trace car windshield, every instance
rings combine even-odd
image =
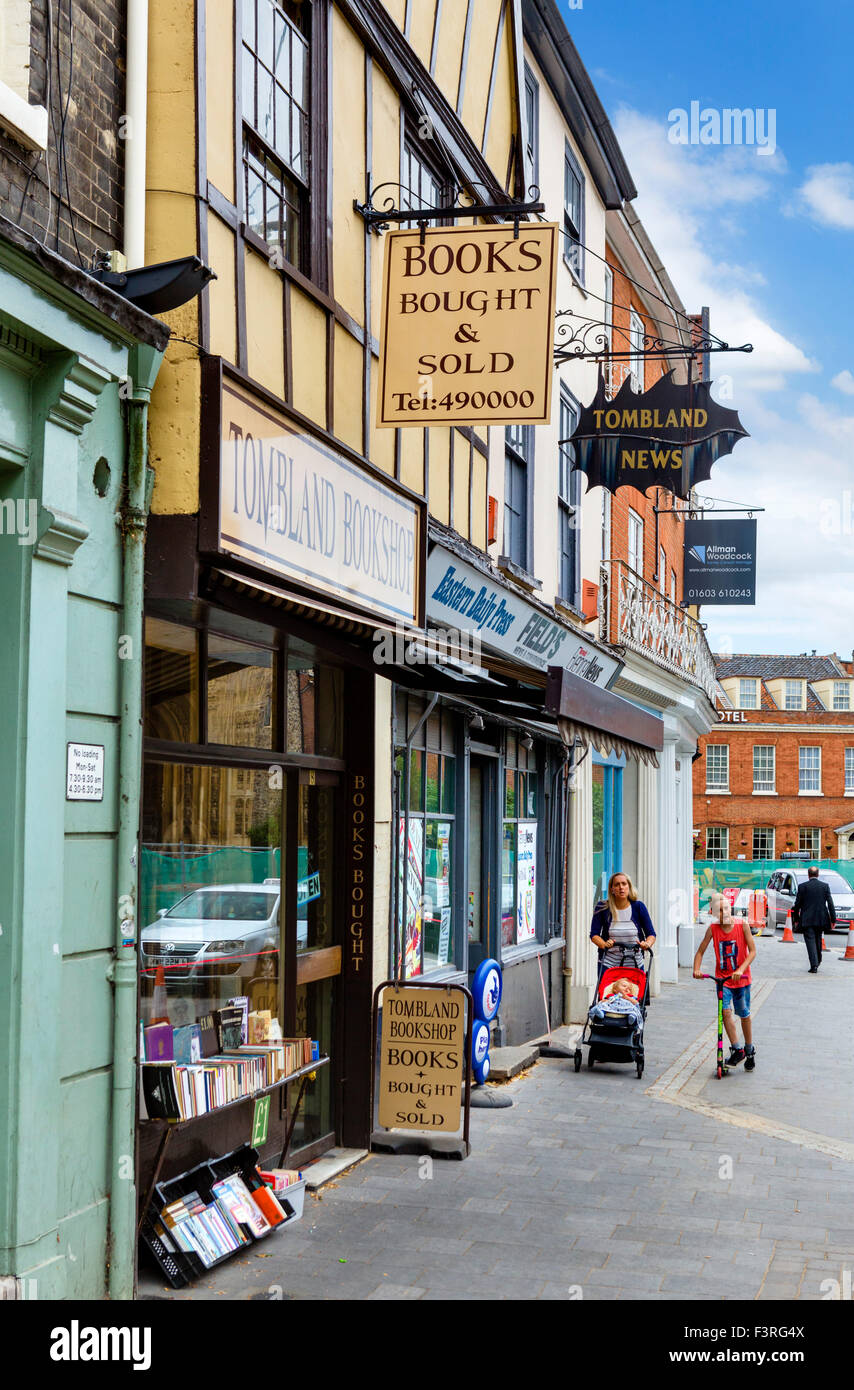
[[[245,892],[204,889],[190,894],[168,911],[166,918],[199,919],[214,921],[266,921],[272,913],[276,895],[268,892]]]
[[[833,872],[824,873],[819,875],[828,885],[832,893],[847,894],[851,894],[853,890],[840,874]]]

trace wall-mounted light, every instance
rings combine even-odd
[[[533,746],[533,736],[527,732],[521,736],[520,741],[521,746],[527,750],[531,750]]]
[[[478,713],[474,713],[469,717],[468,726],[470,731],[482,731],[484,728],[484,722],[482,716]]]

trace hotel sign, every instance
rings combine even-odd
[[[600,687],[608,687],[622,669],[622,663],[578,633],[565,626],[442,547],[436,544],[429,555],[427,567],[427,620],[453,629],[477,633],[484,648],[489,647],[529,666],[545,671],[551,666],[559,666]]]
[[[418,621],[419,571],[423,514],[415,502],[392,488],[322,440],[226,380],[222,382],[218,522],[218,549],[392,620]]]
[[[559,229],[557,224],[522,224],[517,238],[503,226],[444,227],[426,232],[404,230],[387,233],[384,265],[378,426],[427,426],[441,424],[548,423],[550,416],[554,312]]]
[[[589,487],[603,486],[614,492],[621,486],[632,486],[643,492],[656,485],[686,500],[695,484],[709,479],[713,465],[747,435],[735,411],[721,406],[711,398],[711,382],[676,385],[669,371],[644,393],[634,393],[628,377],[613,400],[607,399],[604,377],[600,375],[597,393],[591,405],[584,408],[569,442],[575,447],[575,467],[586,474]]]

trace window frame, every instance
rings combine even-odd
[[[558,447],[558,597],[577,610],[581,597],[581,561],[580,524],[582,517],[580,470],[571,467],[575,451],[573,446],[563,442]],[[565,384],[561,382],[559,402],[559,440],[566,441],[580,419],[581,407]],[[564,532],[572,534],[571,558],[573,571],[569,593],[566,588],[567,560],[568,553],[564,549]],[[572,415],[572,427],[565,423],[565,416]]]
[[[760,707],[760,696],[758,688],[757,678],[743,678],[739,678],[738,708],[748,710],[758,710]],[[753,698],[756,703],[746,703],[744,699],[744,686],[749,683],[752,687]]]
[[[713,826],[707,825],[705,834],[706,846],[706,853],[705,858],[712,861],[721,862],[729,859],[729,826]],[[709,837],[712,833],[721,837],[720,853],[712,853]]]
[[[524,66],[524,82],[526,133],[526,145],[524,159],[526,178],[525,196],[527,199],[530,188],[539,188],[539,84],[526,60]]]
[[[730,744],[706,744],[706,792],[729,793],[730,789]],[[713,760],[722,763],[726,779],[722,782],[714,782],[710,780],[710,755],[713,751],[717,754],[724,753],[723,758]]]
[[[578,284],[583,288],[585,284],[585,250],[584,245],[585,231],[586,199],[585,178],[582,168],[571,147],[566,140],[564,156],[563,217],[562,225],[564,262]],[[578,223],[574,221],[567,199],[568,173],[574,177],[579,186]],[[569,251],[570,245],[577,249],[577,264],[573,265],[573,259]]]
[[[786,678],[784,683],[783,702],[783,706],[784,710],[803,710],[805,707],[804,694],[804,684],[802,680]],[[797,686],[797,694],[789,688],[793,686]],[[796,698],[798,703],[789,703]]]
[[[799,843],[799,852],[806,852],[812,857],[819,858],[821,846],[821,832],[820,827],[799,827],[798,831]],[[809,845],[805,845],[804,841],[807,835],[811,836],[811,841]]]
[[[774,860],[775,856],[775,827],[771,826],[764,826],[762,827],[753,827],[752,834],[752,859]],[[757,835],[770,836],[770,852],[766,853],[757,853]]]
[[[843,765],[844,787],[844,794],[849,794],[854,795],[854,747],[850,746],[844,748]]]
[[[753,794],[770,794],[776,792],[776,744],[769,745],[753,745]],[[761,779],[758,775],[758,765],[762,760],[757,758],[757,754],[770,750],[770,767],[771,773],[770,778]],[[770,780],[770,786],[766,785]]]
[[[503,538],[502,536],[503,555],[525,571],[529,572],[531,555],[531,515],[530,496],[533,458],[535,445],[534,426],[526,423],[505,427],[504,436],[505,474]],[[514,471],[524,479],[521,490],[523,511],[516,512],[508,501],[508,479]],[[519,557],[508,543],[508,512],[513,516],[519,515],[518,532],[521,536],[523,559]],[[519,439],[512,437],[515,430],[522,431]]]
[[[834,680],[831,695],[831,708],[835,711],[850,711],[851,707],[851,689],[850,682],[846,680]],[[844,697],[844,703],[837,702]]]
[[[628,557],[627,563],[631,573],[643,581],[644,545],[644,520],[642,516],[630,507],[627,525],[628,533],[627,553]],[[640,563],[640,569],[632,564],[633,552],[637,558],[637,549],[633,551],[632,542],[633,526],[636,535],[639,539],[640,545],[639,557]]]
[[[643,319],[636,309],[630,306],[629,311],[629,360],[628,364],[631,388],[635,392],[642,393],[645,387],[644,370],[643,345],[645,334],[645,327]]]
[[[821,794],[822,750],[821,745],[799,745],[798,752],[798,794],[813,795]],[[817,786],[804,786],[805,774],[812,774],[816,774]],[[808,753],[818,755],[813,767],[811,758],[806,760],[802,755]]]

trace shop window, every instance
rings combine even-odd
[[[247,224],[270,245],[280,247],[285,258],[297,266],[305,256],[309,171],[309,38],[301,29],[310,16],[311,6],[286,0],[244,0],[242,47],[242,111],[244,127],[244,169]]]
[[[274,716],[277,700],[276,657],[275,652],[211,633],[208,637],[207,652],[207,726],[208,742],[213,744],[272,749],[277,743],[274,727]]]
[[[538,784],[535,752],[519,737],[508,730],[505,739],[505,780],[501,854],[501,939],[504,947],[528,943],[542,935],[538,918],[537,856],[538,834]]]
[[[288,655],[287,684],[287,752],[333,757],[341,757],[343,753],[344,677],[342,669],[323,663],[317,663],[313,657],[296,652],[292,642]]]
[[[148,618],[145,623],[145,690],[144,731],[148,737],[180,743],[197,743],[199,738],[199,666],[197,634],[194,630],[158,619]]]
[[[423,713],[423,704],[401,692],[398,697],[397,714],[398,744],[395,763],[400,791],[397,852],[399,920],[398,951],[402,942],[404,978],[412,978],[454,964],[453,900],[457,826],[455,817],[457,760],[454,754],[455,732],[454,715],[440,706],[416,733],[409,751],[408,775],[405,761],[404,730],[411,734],[417,727]]]
[[[143,830],[140,871],[140,1008],[143,1025],[166,1017],[174,1029],[199,1023],[235,999],[246,999],[250,1010],[269,1010],[282,1026],[280,895],[283,791],[270,788],[266,769],[245,770],[244,785],[238,788],[237,769],[150,761],[146,766],[143,787]],[[218,808],[216,825],[211,811],[215,800]],[[156,988],[160,976],[166,989]]]
[[[594,895],[598,901],[605,896],[610,876],[622,867],[622,766],[602,763],[595,754],[592,770],[592,828]]]

